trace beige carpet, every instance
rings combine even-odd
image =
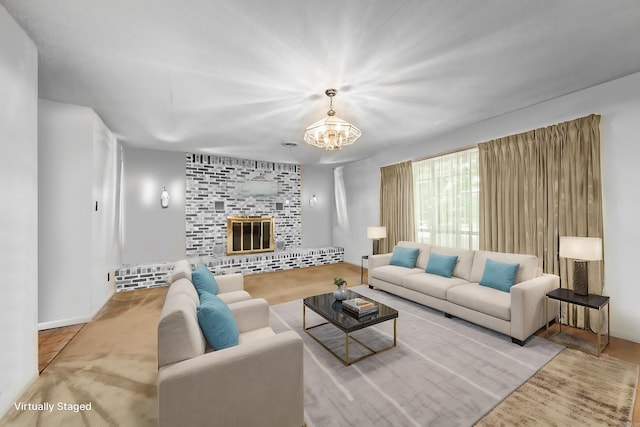
[[[115,295],[93,322],[87,324],[54,360],[18,401],[31,404],[48,403],[54,406],[52,412],[11,409],[0,422],[2,426],[134,426],[157,426],[156,388],[157,368],[157,323],[166,292],[166,287],[141,291],[120,293]],[[82,404],[91,402],[91,410],[77,412],[59,409],[58,404]]]
[[[484,427],[499,426],[630,426],[638,379],[639,366],[604,355],[599,358],[577,350],[565,349],[517,390],[504,400],[476,425]]]

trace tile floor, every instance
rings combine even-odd
[[[84,326],[84,324],[79,324],[70,326],[50,329],[39,331],[38,335],[39,347],[39,372],[41,373],[55,358],[58,354]]]

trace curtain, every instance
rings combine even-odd
[[[479,192],[478,149],[474,148],[427,159],[413,163],[413,167],[417,237],[417,241],[434,245],[470,249],[478,249],[479,245],[478,200]]]
[[[413,182],[412,165],[410,161],[381,168],[380,193],[380,224],[386,227],[388,237],[379,241],[379,253],[391,253],[397,242],[404,240],[411,241],[415,240],[414,215],[414,205]]]
[[[339,166],[334,169],[334,193],[337,219],[339,227],[343,229],[349,229],[349,222],[346,198],[346,193],[344,181],[344,175],[343,166]]]
[[[486,250],[537,255],[541,260],[543,272],[560,275],[562,287],[572,288],[572,271],[567,260],[558,256],[559,236],[602,237],[603,231],[600,156],[599,115],[592,115],[555,125],[479,144],[480,178],[480,248]],[[584,308],[572,306],[563,308],[563,323],[578,327],[589,328],[589,319]],[[603,287],[603,261],[589,263],[589,293],[601,294]]]

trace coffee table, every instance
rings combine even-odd
[[[361,295],[347,288],[347,299],[359,297],[370,301],[378,305],[378,312],[360,318],[344,311],[341,307],[341,302],[336,300],[333,296],[333,293],[324,294],[308,297],[303,299],[303,328],[305,332],[332,354],[346,366],[371,356],[395,347],[397,334],[396,324],[398,316],[398,311],[372,299]],[[379,350],[374,350],[364,343],[349,334],[358,330],[393,319],[394,324],[393,329],[393,344]],[[310,332],[313,329],[327,324],[331,324],[345,333],[345,358],[343,358],[323,343],[320,339]],[[371,352],[353,360],[349,360],[349,344],[350,338]],[[307,328],[306,323],[306,309],[308,308],[328,321]]]

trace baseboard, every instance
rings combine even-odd
[[[53,321],[48,322],[38,323],[38,331],[43,330],[68,326],[84,323],[90,322],[94,316],[79,316],[81,317],[70,318]]]
[[[81,316],[72,318],[62,319],[48,322],[38,323],[38,331],[43,330],[68,326],[84,323],[90,322],[106,304],[111,298],[115,294],[115,289],[111,289],[104,299],[90,315],[86,316]]]
[[[91,320],[97,315],[108,302],[112,297],[115,293],[115,286],[110,289],[110,290],[103,300],[92,313],[91,316]]]

